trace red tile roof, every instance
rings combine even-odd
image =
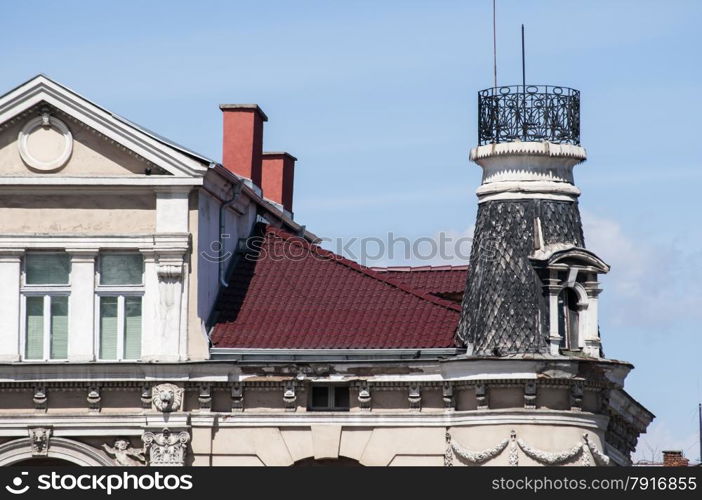
[[[257,229],[258,239],[250,240],[249,247],[255,247],[256,251],[245,254],[237,263],[217,306],[217,318],[211,334],[212,347],[265,348],[437,348],[454,346],[454,335],[460,315],[460,305],[437,297],[325,250],[283,230],[260,224]]]
[[[468,266],[454,266],[446,265],[444,266],[399,267],[376,267],[370,268],[374,271],[380,273],[384,276],[392,278],[405,284],[415,289],[436,295],[441,294],[463,294],[466,284],[468,272]]]

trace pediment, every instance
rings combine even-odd
[[[111,177],[157,175],[184,178],[203,177],[211,161],[152,133],[102,108],[44,76],[40,75],[0,97],[0,177],[29,177],[50,174],[64,177]]]
[[[591,268],[600,273],[608,273],[611,267],[601,259],[592,251],[572,245],[552,245],[538,251],[533,254],[530,258],[541,266],[550,267],[560,264],[564,264],[568,266],[578,266]]]

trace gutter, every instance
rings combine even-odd
[[[275,219],[279,220],[285,227],[293,233],[299,235],[312,243],[316,243],[321,241],[319,237],[309,231],[303,226],[294,221],[289,215],[269,201],[264,198],[257,193],[250,186],[246,185],[240,177],[228,170],[222,165],[218,163],[213,163],[209,168],[223,177],[233,183],[237,183],[240,187],[242,193],[246,195],[254,201],[260,210],[270,215]]]
[[[386,349],[382,348],[376,349],[268,349],[246,348],[210,348],[211,361],[254,361],[259,362],[263,361],[280,362],[303,361],[322,361],[326,362],[345,361],[386,361],[409,360],[437,360],[442,358],[455,356],[466,353],[464,348]]]

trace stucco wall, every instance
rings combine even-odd
[[[0,232],[7,234],[79,234],[94,235],[117,234],[141,234],[155,232],[155,194],[106,194],[93,193],[60,195],[60,194],[4,194],[0,195]]]

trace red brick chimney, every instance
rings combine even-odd
[[[283,206],[284,209],[291,213],[293,212],[293,196],[294,170],[296,158],[288,153],[284,152],[263,152],[262,173],[262,182],[261,186],[264,198],[268,199]]]
[[[224,104],[219,106],[223,113],[223,148],[222,163],[225,168],[242,177],[250,179],[254,185],[261,187],[263,132],[263,123],[267,121],[267,117],[257,104]]]
[[[663,466],[673,467],[678,466],[687,467],[689,464],[689,459],[683,457],[682,451],[663,451]]]

